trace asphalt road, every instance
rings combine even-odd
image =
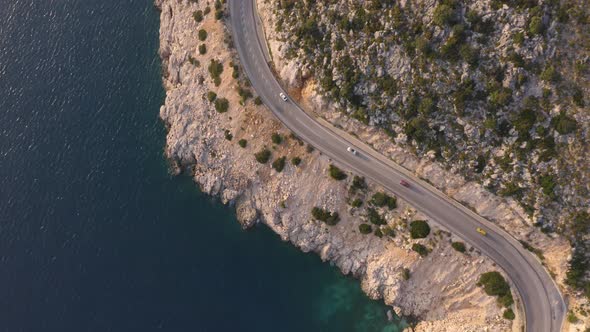
[[[337,165],[375,181],[409,203],[432,219],[463,239],[489,257],[506,272],[517,290],[524,304],[526,320],[526,330],[531,332],[552,331],[560,331],[565,311],[565,304],[558,289],[539,261],[509,234],[485,220],[432,187],[408,173],[376,156],[374,151],[369,151],[348,141],[344,137],[325,127],[307,114],[292,100],[285,102],[279,96],[280,91],[287,94],[275,78],[267,63],[263,37],[257,23],[254,0],[229,0],[230,19],[235,45],[243,67],[257,93],[280,121],[302,139],[330,157]],[[412,185],[409,189],[398,183],[404,178]],[[487,236],[482,236],[476,230],[477,226],[487,230]],[[347,151],[347,146],[353,146],[358,152],[357,156]]]

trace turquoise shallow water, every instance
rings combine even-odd
[[[248,232],[240,229],[231,210],[200,193],[188,177],[171,177],[162,154],[166,133],[157,116],[163,99],[158,55],[158,13],[150,1],[0,0],[0,187],[0,331],[372,331],[397,331],[400,325],[386,322],[386,306],[363,296],[357,281],[343,276],[313,254],[303,254],[262,226]]]

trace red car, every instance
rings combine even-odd
[[[400,183],[401,185],[406,187],[410,187],[410,185],[407,181],[403,180],[401,180]]]

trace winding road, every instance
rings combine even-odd
[[[287,94],[274,76],[268,64],[268,56],[263,35],[257,23],[257,16],[254,0],[229,0],[230,20],[234,42],[244,69],[254,89],[279,120],[302,139],[328,156],[339,165],[380,184],[473,246],[489,257],[504,270],[516,288],[525,308],[526,324],[526,332],[560,332],[566,307],[558,288],[540,262],[516,240],[506,232],[445,195],[436,189],[362,144],[355,144],[352,139],[326,127],[306,113],[293,100],[283,101],[278,94],[282,92]],[[476,231],[477,226],[487,230],[487,236],[483,236]],[[405,179],[412,184],[409,188],[400,185],[401,179]],[[359,152],[355,155],[346,150],[351,145]]]

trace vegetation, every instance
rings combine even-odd
[[[203,20],[203,14],[202,10],[198,10],[194,12],[193,13],[193,17],[196,22],[199,23]]]
[[[291,159],[291,163],[295,166],[301,165],[300,164],[302,160],[301,159],[301,158],[296,156]]]
[[[503,314],[503,318],[510,320],[514,320],[515,319],[515,315],[512,309],[509,308],[505,310]]]
[[[412,245],[412,250],[416,252],[422,257],[424,257],[428,255],[429,251],[425,246],[421,244],[416,243]]]
[[[410,234],[412,239],[415,239],[424,238],[428,236],[430,232],[430,228],[426,220],[415,220],[410,223]]]
[[[334,225],[338,223],[340,219],[338,213],[336,212],[330,212],[326,210],[322,209],[318,207],[314,207],[311,212],[314,219],[324,222],[329,225]]]
[[[349,192],[352,194],[356,193],[357,190],[365,190],[367,187],[366,181],[365,181],[364,177],[360,177],[356,175],[353,178],[352,184],[351,185],[349,189]]]
[[[199,54],[203,55],[206,54],[207,50],[206,46],[205,44],[201,44],[200,46],[199,44],[198,51],[199,49]]]
[[[209,102],[213,102],[217,98],[217,94],[215,92],[211,91],[210,90],[207,94],[207,98]]]
[[[224,135],[224,136],[226,140],[231,141],[233,139],[233,135],[229,130],[225,130]]]
[[[225,98],[217,98],[214,103],[216,111],[220,113],[222,113],[227,112],[227,111],[229,107],[229,101]]]
[[[284,156],[277,159],[272,163],[272,167],[278,172],[282,172],[283,168],[284,169],[286,162],[286,156],[285,158]]]
[[[464,243],[462,242],[452,242],[451,247],[452,245],[452,248],[459,252],[464,253],[466,251],[466,247]]]
[[[392,197],[383,192],[377,192],[372,196],[371,201],[372,204],[379,207],[387,206],[390,210],[395,209],[397,206],[397,201],[395,197]]]
[[[565,114],[565,111],[561,111],[560,114],[555,117],[550,121],[553,127],[558,133],[563,135],[568,134],[574,132],[577,128],[577,121],[570,117]]]
[[[206,30],[204,29],[200,29],[198,32],[198,37],[200,41],[205,41],[207,38],[208,34]]]
[[[257,105],[262,105],[262,103],[263,103],[261,98],[258,95],[254,100],[254,104]]]
[[[283,140],[282,136],[278,133],[272,133],[271,137],[272,143],[277,145],[281,144]]]
[[[354,199],[351,203],[351,206],[357,208],[361,206],[362,206],[363,202],[360,198],[358,198]]]
[[[247,144],[247,140],[245,139],[241,139],[238,141],[238,145],[243,148],[246,148]]]
[[[578,322],[579,320],[578,318],[573,311],[570,310],[568,313],[567,317],[567,321],[570,323],[574,324]]]
[[[386,225],[387,223],[385,219],[374,209],[372,208],[368,208],[367,211],[367,216],[370,223],[377,225]]]
[[[508,307],[513,304],[513,300],[509,285],[504,278],[499,272],[495,271],[490,271],[492,272],[483,273],[480,277],[477,285],[484,288],[487,295],[494,296],[498,296],[498,302],[504,306]]]
[[[410,270],[407,268],[403,268],[402,271],[402,278],[407,281],[408,280],[410,279],[411,275]]]
[[[208,70],[216,86],[219,86],[221,82],[221,75],[223,71],[223,65],[219,61],[212,59],[208,67]]]
[[[372,227],[368,224],[363,223],[359,225],[359,230],[361,234],[368,234],[372,232]]]
[[[345,173],[337,167],[333,165],[329,165],[329,175],[334,179],[340,181],[346,179],[347,177],[346,173]]]
[[[263,148],[263,149],[256,153],[255,154],[255,158],[259,163],[264,164],[268,162],[271,156],[271,151],[266,148]]]

